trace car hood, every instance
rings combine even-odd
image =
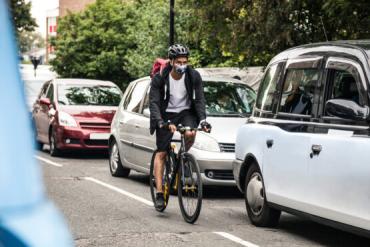
[[[59,109],[57,110],[65,112],[73,116],[77,121],[81,122],[100,122],[111,123],[112,120],[117,108],[116,106],[60,106],[59,104]]]
[[[210,134],[209,135],[215,139],[220,143],[235,143],[237,132],[237,131],[242,125],[246,123],[247,119],[245,116],[245,118],[237,117],[207,117],[207,122],[209,122],[212,126],[212,130]]]

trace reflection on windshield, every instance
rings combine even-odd
[[[121,93],[117,87],[96,85],[95,86],[83,85],[58,85],[58,103],[65,105],[95,105],[114,106],[118,106],[121,98]]]
[[[206,110],[208,115],[241,115],[250,114],[252,110],[256,97],[254,91],[245,85],[236,83],[218,82],[204,82],[204,93],[206,101]]]

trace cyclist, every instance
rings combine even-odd
[[[188,64],[189,51],[187,47],[181,44],[176,44],[169,47],[168,52],[169,63],[162,71],[154,76],[151,82],[151,87],[149,95],[150,121],[150,134],[156,133],[156,138],[157,152],[154,161],[154,173],[157,191],[156,200],[156,206],[161,209],[164,205],[164,199],[162,187],[162,180],[166,155],[166,151],[170,148],[170,144],[173,134],[176,130],[176,125],[180,124],[194,128],[200,124],[202,129],[208,133],[212,126],[206,122],[205,100],[204,97],[202,80],[199,72],[191,68]],[[188,151],[193,144],[196,135],[195,131],[188,131],[185,133],[186,145]]]

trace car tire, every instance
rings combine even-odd
[[[262,227],[273,227],[278,225],[279,219],[282,211],[270,208],[266,199],[263,178],[260,170],[257,164],[253,163],[248,170],[245,182],[245,197],[246,207],[248,214],[250,220],[254,225]]]
[[[112,176],[117,177],[128,177],[130,173],[130,169],[128,168],[123,167],[120,157],[118,145],[114,139],[111,144],[109,146],[109,162],[110,172]]]
[[[50,145],[49,151],[51,156],[56,157],[61,156],[61,152],[60,149],[57,148],[56,143],[56,134],[54,130],[51,130],[51,133],[49,137],[49,147]]]

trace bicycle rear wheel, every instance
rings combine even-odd
[[[184,154],[183,166],[180,165],[178,169],[179,178],[178,195],[179,202],[182,215],[185,221],[189,223],[194,223],[198,218],[201,210],[202,202],[202,182],[199,167],[195,157],[188,153]]]
[[[162,179],[162,187],[164,198],[165,203],[164,207],[160,208],[157,207],[156,202],[156,196],[157,190],[155,181],[154,168],[154,162],[157,152],[156,150],[153,154],[151,161],[150,170],[150,187],[151,195],[154,206],[157,211],[162,212],[165,210],[168,204],[169,196],[170,185],[169,174],[171,165],[170,162],[171,162],[167,157],[166,159],[163,176]]]

